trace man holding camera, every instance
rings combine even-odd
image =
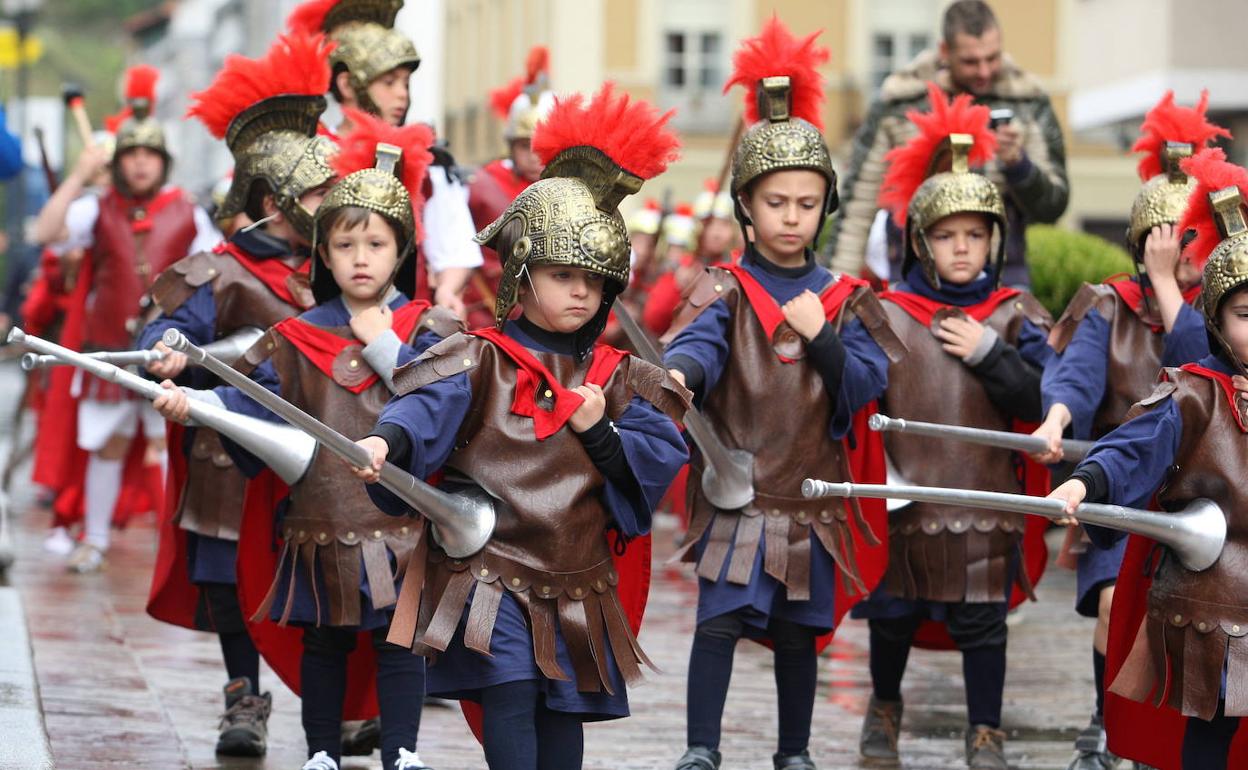
[[[905,117],[907,110],[927,108],[926,82],[935,82],[950,94],[968,93],[993,109],[993,127],[998,140],[996,158],[984,171],[999,187],[1006,202],[1008,224],[1007,257],[1002,281],[1004,285],[1027,286],[1030,280],[1025,262],[1024,229],[1030,223],[1054,223],[1066,209],[1069,195],[1062,133],[1048,97],[1036,78],[1020,69],[1002,50],[1002,32],[992,9],[982,0],[956,0],[944,14],[939,48],[921,53],[906,68],[889,76],[855,137],[850,168],[841,189],[842,205],[825,251],[834,269],[858,275],[863,267],[869,232],[878,209],[877,199],[885,168],[884,154],[909,140],[915,128]],[[900,249],[889,248],[892,274],[878,277],[899,280]],[[900,244],[900,232],[889,232],[889,246]]]

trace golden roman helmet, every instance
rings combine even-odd
[[[1218,311],[1222,302],[1230,292],[1248,283],[1248,226],[1245,222],[1243,197],[1240,188],[1232,186],[1209,193],[1208,198],[1221,240],[1210,254],[1204,268],[1204,284],[1202,292],[1202,308],[1208,325],[1212,328],[1217,327]]]
[[[153,150],[164,156],[167,166],[170,158],[163,129],[153,116],[156,100],[156,84],[159,78],[159,70],[148,65],[137,65],[128,69],[124,93],[129,113],[120,124],[116,131],[113,157],[135,148],[145,148]]]
[[[331,180],[335,174],[328,162],[334,148],[331,141],[318,135],[319,119],[326,106],[324,95],[329,79],[329,67],[326,61],[327,46],[323,35],[297,32],[279,36],[262,58],[229,57],[210,87],[193,95],[194,102],[187,115],[199,118],[214,136],[224,139],[235,160],[233,178],[217,212],[218,219],[230,219],[243,211],[255,222],[264,218],[259,191],[273,195],[275,205],[306,242],[313,237],[313,213],[302,205],[299,199],[307,192]]]
[[[1162,154],[1162,172],[1145,182],[1132,204],[1127,231],[1127,246],[1139,262],[1142,258],[1143,238],[1155,227],[1165,224],[1176,224],[1182,217],[1195,185],[1181,167],[1181,161],[1193,154],[1193,146],[1189,143],[1167,141]]]
[[[358,208],[381,215],[399,230],[398,259],[391,281],[392,285],[409,294],[415,291],[416,259],[409,259],[423,236],[419,215],[424,203],[422,187],[433,159],[431,148],[434,142],[433,130],[424,123],[395,127],[376,117],[360,110],[346,109],[345,116],[352,126],[352,130],[340,138],[339,148],[330,165],[341,176],[319,206],[314,216],[312,290],[319,303],[339,292],[329,272],[323,268],[317,246],[327,242],[326,222],[333,213],[345,208]]]
[[[264,216],[254,209],[253,185],[258,181],[265,182],[274,196],[274,203],[300,235],[310,242],[313,236],[313,212],[304,207],[299,200],[305,193],[333,179],[334,173],[328,162],[334,151],[333,141],[316,133],[320,116],[327,105],[323,96],[287,95],[267,99],[254,105],[237,116],[227,131],[226,142],[235,160],[233,181],[219,210],[219,217],[229,218],[245,211],[254,221]]]
[[[837,207],[836,176],[828,147],[819,129],[811,123],[790,113],[790,78],[786,76],[762,78],[756,91],[759,101],[758,110],[763,119],[749,127],[742,136],[733,157],[730,188],[734,197],[739,195],[746,186],[763,175],[780,170],[803,169],[816,171],[828,179],[829,193],[825,200],[825,214],[831,214]]]
[[[293,11],[288,21],[289,28],[324,32],[337,45],[330,55],[330,66],[336,71],[340,64],[348,73],[350,85],[356,94],[359,106],[374,113],[376,108],[367,95],[367,86],[382,75],[398,67],[418,68],[421,59],[412,41],[393,28],[396,15],[403,6],[403,0],[308,0]]]
[[[940,286],[925,230],[942,219],[957,213],[979,213],[987,215],[992,219],[998,231],[995,235],[998,247],[997,274],[999,280],[1007,223],[1003,199],[996,185],[982,175],[971,171],[969,165],[969,155],[975,141],[970,134],[949,134],[933,157],[929,172],[933,172],[947,164],[950,170],[930,174],[914,194],[907,209],[907,222],[905,242],[906,259],[918,258],[932,286]],[[917,254],[913,251],[912,237],[917,237],[922,246]]]
[[[581,268],[600,274],[619,285],[616,293],[628,284],[630,247],[627,229],[617,207],[623,198],[639,191],[643,180],[615,165],[607,155],[592,147],[577,147],[565,151],[547,166],[542,179],[526,188],[498,219],[476,235],[476,242],[494,249],[506,259],[496,298],[495,319],[499,327],[504,323],[518,300],[518,289],[524,268],[543,265],[564,265]]]
[[[631,102],[626,94],[615,94],[609,82],[588,103],[580,94],[558,99],[545,119],[537,125],[532,147],[545,164],[544,177],[521,193],[499,218],[476,235],[476,243],[494,248],[504,262],[495,308],[495,322],[502,327],[518,301],[518,288],[527,268],[545,265],[567,265],[605,276],[602,305],[579,333],[586,349],[600,335],[615,297],[628,285],[631,246],[626,225],[618,209],[623,198],[639,191],[644,181],[662,172],[676,155],[680,143],[665,125],[671,114],[660,115],[646,102]]]
[[[835,172],[828,147],[822,135],[821,106],[824,97],[822,78],[817,67],[830,59],[830,51],[815,44],[818,32],[799,39],[777,18],[773,16],[758,36],[743,41],[733,57],[734,69],[724,91],[738,84],[746,88],[745,119],[747,126],[733,155],[730,187],[738,217],[744,225],[747,218],[740,206],[740,193],[761,176],[777,171],[802,169],[814,171],[824,176],[828,183],[824,209],[825,215],[836,210],[838,203]]]
[[[961,213],[985,214],[994,225],[997,250],[994,262],[995,277],[999,282],[1003,263],[1007,220],[1002,196],[994,183],[971,169],[992,160],[996,137],[988,128],[990,113],[988,107],[973,104],[970,95],[962,94],[951,100],[936,84],[928,82],[929,111],[910,110],[906,116],[918,130],[906,143],[889,151],[884,158],[888,166],[883,178],[878,201],[880,206],[890,211],[894,222],[904,232],[902,275],[906,274],[917,261],[930,285],[939,289],[940,282],[926,234],[930,227],[946,217]]]

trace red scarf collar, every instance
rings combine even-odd
[[[308,309],[315,304],[309,289],[302,297],[297,297],[291,287],[293,282],[299,280],[296,276],[307,277],[310,273],[311,259],[306,260],[297,268],[292,268],[280,259],[255,259],[231,241],[224,241],[213,248],[216,254],[228,254],[287,304],[295,308]]]
[[[153,220],[158,213],[169,204],[183,197],[182,189],[175,187],[167,187],[150,198],[142,199],[128,197],[113,189],[108,193],[112,198],[127,214],[133,234],[144,234],[151,231],[153,224]]]
[[[488,327],[467,333],[493,343],[517,366],[515,394],[511,410],[513,414],[533,419],[536,440],[542,441],[560,430],[584,400],[579,394],[562,386],[550,371],[518,341],[494,327]],[[593,349],[590,366],[583,383],[603,386],[614,372],[620,362],[630,354],[605,344],[597,344]],[[553,401],[553,408],[547,409],[538,402],[538,386],[544,386],[544,396]]]
[[[777,327],[785,320],[781,307],[754,276],[743,265],[736,263],[725,263],[715,266],[732,274],[740,284],[751,307],[763,327],[768,339],[773,339]],[[819,294],[827,318],[830,322],[834,320],[845,302],[858,288],[868,286],[868,282],[842,274]],[[777,353],[780,360],[785,363],[794,363],[796,359],[790,359]]]
[[[362,348],[361,342],[353,337],[346,338],[296,317],[292,317],[277,323],[273,328],[284,337],[315,365],[321,372],[332,380],[334,379],[334,361],[346,349],[353,346]],[[413,300],[394,312],[392,329],[401,341],[409,340],[423,313],[430,307],[429,303]],[[343,386],[358,395],[378,381],[379,375],[375,372],[364,380],[352,386]]]
[[[1237,392],[1232,382],[1232,375],[1221,372],[1193,363],[1180,366],[1181,370],[1215,382],[1220,386],[1229,403],[1231,411],[1241,431],[1248,433],[1248,423],[1238,404]]]
[[[906,312],[919,323],[926,327],[930,326],[935,313],[948,308],[955,308],[962,311],[979,322],[983,322],[1003,303],[1021,293],[1018,289],[1005,287],[997,289],[981,302],[973,305],[965,306],[951,305],[912,293],[890,290],[880,293],[880,299],[891,301]]]
[[[1108,284],[1137,317],[1149,325],[1150,329],[1155,333],[1160,333],[1165,329],[1162,324],[1154,323],[1153,319],[1146,317],[1147,308],[1145,302],[1145,297],[1152,299],[1155,308],[1155,294],[1150,288],[1146,293],[1140,283],[1127,277],[1119,280],[1111,280]],[[1200,294],[1202,286],[1198,284],[1181,293],[1185,303],[1191,305]]]

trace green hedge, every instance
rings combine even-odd
[[[1030,272],[1033,293],[1046,308],[1057,318],[1084,282],[1098,283],[1115,274],[1133,272],[1132,261],[1126,250],[1101,238],[1084,233],[1071,231],[1048,225],[1033,225],[1026,229],[1027,262]]]

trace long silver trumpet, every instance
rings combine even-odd
[[[215,357],[232,363],[237,360],[256,342],[264,335],[264,329],[248,326],[240,329],[229,335],[204,346],[204,350]],[[166,354],[162,351],[152,350],[132,350],[130,351],[103,351],[84,354],[92,358],[121,367],[132,366],[142,366],[163,360]],[[45,355],[29,352],[22,356],[21,363],[22,368],[27,371],[60,365],[70,365],[68,361],[52,355]]]
[[[433,526],[433,534],[446,553],[453,558],[466,558],[481,550],[492,535],[496,522],[496,514],[492,499],[483,492],[471,489],[452,495],[426,483],[387,461],[382,467],[379,483],[429,520]],[[371,465],[372,459],[368,451],[353,441],[194,345],[178,329],[168,329],[161,340],[171,349],[185,353],[191,362],[204,367],[228,384],[235,387],[279,417],[312,437],[319,444],[354,467],[364,468]]]
[[[164,352],[153,350],[131,350],[110,352],[104,351],[83,354],[95,360],[121,367],[132,366],[143,366],[164,359]],[[51,366],[70,365],[70,363],[56,356],[27,352],[22,355],[21,366],[23,370],[28,371],[47,368]]]
[[[890,417],[876,413],[869,418],[868,425],[871,430],[882,432],[896,432],[919,436],[952,440],[1030,453],[1045,452],[1049,444],[1041,437],[1018,433],[910,420]],[[1094,445],[1093,441],[1063,440],[1062,447],[1064,461],[1076,462],[1084,458]]]
[[[727,448],[718,438],[703,415],[692,405],[684,416],[684,425],[702,452],[706,465],[701,480],[701,487],[708,501],[717,508],[727,510],[743,508],[754,500],[753,472],[754,458],[749,451]],[[652,364],[663,367],[662,356],[656,345],[621,303],[617,301],[614,306],[614,313],[621,327],[642,358]]]
[[[1214,501],[1199,497],[1178,512],[1158,512],[1113,505],[1085,503],[1077,507],[1073,516],[1081,522],[1148,537],[1169,547],[1187,570],[1199,572],[1211,566],[1219,559],[1227,534],[1225,513]],[[937,487],[843,483],[806,479],[802,485],[802,495],[807,498],[832,497],[901,498],[913,501],[963,506],[1038,515],[1055,520],[1066,518],[1065,505],[1061,500],[1023,495]]]
[[[196,423],[216,431],[244,447],[271,468],[286,484],[294,483],[303,476],[313,459],[316,442],[304,432],[243,415],[236,414],[206,402],[189,399],[189,417]],[[154,400],[166,392],[160,385],[117,366],[24,333],[20,328],[13,328],[8,335],[8,342],[24,345],[40,353],[55,356],[104,380],[113,382],[150,400]]]

